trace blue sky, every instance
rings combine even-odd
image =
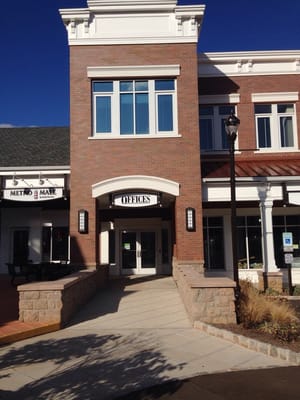
[[[69,96],[67,35],[58,12],[58,8],[69,8],[86,7],[86,0],[5,0],[1,4],[0,45],[1,56],[0,69],[0,126],[10,125],[15,126],[65,126],[69,124]],[[288,50],[300,50],[300,0],[226,0],[179,0],[179,4],[206,4],[206,10],[199,43],[199,51]]]

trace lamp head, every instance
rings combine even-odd
[[[233,140],[235,140],[237,136],[237,132],[240,124],[240,121],[232,112],[230,116],[225,120],[225,128],[228,139]]]

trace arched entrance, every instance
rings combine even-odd
[[[92,186],[92,196],[97,199],[97,203],[99,223],[100,264],[109,264],[109,270],[111,275],[130,274],[171,274],[172,247],[173,241],[174,202],[179,193],[179,183],[158,177],[135,175],[114,178],[100,182]]]

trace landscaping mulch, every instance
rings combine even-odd
[[[253,328],[249,329],[245,328],[240,324],[236,325],[237,324],[224,324],[220,325],[216,325],[216,327],[227,330],[240,335],[263,342],[271,344],[275,346],[291,350],[292,351],[300,353],[300,336],[296,341],[288,342],[282,341],[272,336],[271,334],[265,333]]]

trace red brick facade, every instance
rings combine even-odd
[[[180,261],[193,261],[203,264],[202,214],[201,209],[201,188],[198,115],[197,54],[196,44],[168,44],[152,45],[70,46],[70,91],[71,113],[71,206],[70,215],[71,261],[91,265],[99,265],[99,225],[100,221],[97,217],[97,202],[92,197],[92,185],[111,178],[132,175],[141,175],[154,176],[177,182],[180,186],[180,193],[175,202],[173,255]],[[153,138],[94,140],[88,138],[92,136],[92,112],[91,81],[87,76],[87,67],[96,66],[125,66],[127,65],[180,65],[180,74],[177,79],[178,123],[178,132],[181,137],[165,138]],[[78,234],[77,215],[79,208],[89,211],[89,234]],[[196,232],[187,232],[185,222],[185,207],[192,207],[196,209]]]

